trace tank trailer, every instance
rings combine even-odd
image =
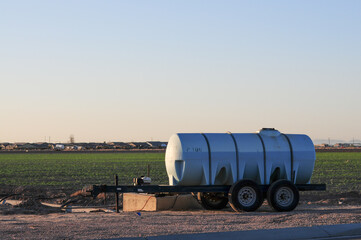
[[[102,192],[122,193],[192,193],[206,210],[224,209],[228,203],[236,212],[245,211],[255,211],[262,205],[265,199],[272,208],[277,211],[292,211],[299,204],[299,191],[317,191],[326,190],[326,184],[310,184],[316,158],[315,150],[312,140],[305,134],[284,134],[272,128],[264,128],[256,133],[183,133],[174,134],[170,139],[166,148],[165,163],[170,185],[151,185],[149,177],[134,178],[134,185],[118,185],[116,180],[116,186],[96,185],[90,186],[83,190],[94,196]]]

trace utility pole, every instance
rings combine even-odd
[[[72,135],[74,134],[70,135],[70,143],[73,144],[74,144],[75,140],[74,139],[74,135]]]

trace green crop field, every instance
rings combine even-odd
[[[310,183],[326,183],[328,191],[333,192],[343,192],[356,191],[361,192],[361,152],[324,152],[316,154],[316,161],[313,175]]]
[[[114,184],[114,174],[118,174],[120,184],[131,184],[133,177],[147,174],[147,165],[150,164],[151,177],[154,183],[166,183],[167,179],[164,161],[164,153],[52,153],[48,154],[44,153],[38,154],[20,153],[18,154],[0,154],[0,185],[10,185],[23,186],[27,185],[36,186],[61,186],[67,188],[80,188],[88,184]]]
[[[142,153],[138,152],[136,153],[48,153],[35,154],[29,153],[7,154],[0,154],[0,185],[27,186],[62,187],[72,189],[77,189],[89,184],[113,184],[114,180],[113,175],[118,173],[121,184],[131,184],[133,177],[138,176],[145,175],[147,171],[147,165],[150,164],[151,168],[151,177],[154,184],[167,184],[168,182],[164,162],[164,153]],[[317,159],[311,183],[326,183],[327,187],[330,192],[338,192],[361,191],[361,153],[324,153],[317,153]]]

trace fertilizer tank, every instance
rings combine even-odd
[[[271,128],[265,128],[256,133],[182,133],[174,134],[169,140],[166,151],[165,163],[170,185],[231,185],[241,179],[249,179],[254,181],[259,184],[270,184],[279,179],[286,179],[296,184],[306,184],[310,182],[315,162],[315,149],[312,141],[307,135],[299,134],[283,134],[276,130]]]

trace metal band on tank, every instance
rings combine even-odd
[[[293,171],[294,158],[293,149],[292,145],[290,140],[286,134],[282,134],[287,140],[289,145],[291,156],[291,182],[294,183],[294,176],[295,178]]]
[[[209,142],[205,134],[201,133],[200,133],[205,139],[206,143],[207,143],[209,158],[209,182],[210,186],[212,182],[212,175],[211,160],[211,151]]]
[[[232,133],[231,132],[227,132],[232,138],[234,142],[236,151],[236,158],[237,174],[237,180],[239,180],[239,159],[238,148],[237,143]]]
[[[268,183],[267,182],[266,177],[266,154],[265,145],[263,140],[260,134],[258,132],[257,134],[262,144],[263,149],[264,161],[264,184]]]

